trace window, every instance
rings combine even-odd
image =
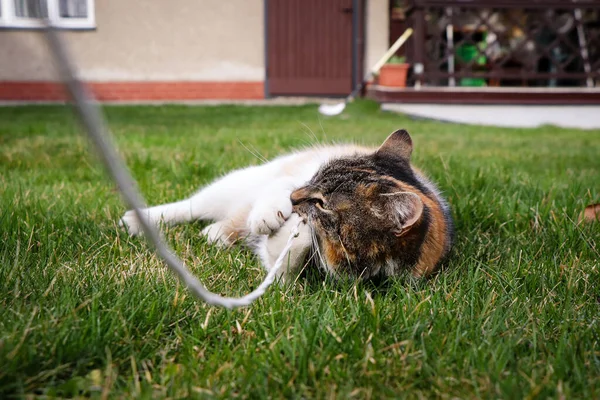
[[[42,27],[42,23],[39,18],[49,18],[56,27],[71,29],[95,28],[94,0],[0,0],[0,28],[38,28]]]

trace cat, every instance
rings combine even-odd
[[[278,277],[284,281],[295,275],[306,265],[316,264],[333,276],[363,279],[392,276],[409,272],[416,277],[425,277],[434,272],[451,249],[453,238],[453,222],[449,206],[435,185],[409,163],[414,143],[406,130],[399,130],[392,133],[378,149],[351,145],[339,145],[316,147],[282,156],[264,164],[234,171],[203,188],[188,199],[144,209],[143,213],[152,224],[166,223],[171,225],[198,220],[214,220],[202,232],[209,242],[227,246],[242,240],[253,249],[267,270],[271,269],[296,225],[300,229]],[[133,211],[127,211],[120,221],[132,236],[141,233],[141,227]]]

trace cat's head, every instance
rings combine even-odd
[[[335,275],[367,278],[381,274],[389,276],[390,269],[397,270],[399,264],[413,264],[418,256],[418,248],[425,234],[419,227],[425,215],[423,202],[410,182],[418,183],[410,166],[410,158],[412,151],[412,141],[407,131],[399,130],[390,135],[378,150],[368,155],[358,155],[333,160],[322,167],[306,185],[294,191],[291,196],[294,211],[304,218],[315,234],[315,246],[319,251],[320,262]]]

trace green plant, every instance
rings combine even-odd
[[[403,9],[407,7],[406,0],[394,0],[393,3],[392,8],[399,8]]]
[[[394,55],[385,63],[388,64],[405,64],[406,62],[406,57],[404,56],[400,56]]]

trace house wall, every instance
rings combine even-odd
[[[265,66],[264,0],[179,0],[175,1],[155,0],[95,0],[96,29],[84,31],[63,31],[82,78],[88,82],[98,100],[175,100],[198,99],[253,99],[264,98]],[[0,30],[0,100],[64,100],[65,94],[52,64],[43,35],[40,31],[12,30]],[[388,47],[388,0],[366,0],[365,69],[370,68]]]
[[[388,49],[389,45],[389,0],[367,0],[366,5],[366,22],[365,55],[365,63],[364,68],[366,72],[379,60]]]
[[[265,67],[264,62],[264,0],[181,0],[167,2],[163,0],[96,0],[96,29],[89,31],[64,31],[65,35],[78,66],[81,77],[89,82],[101,99],[110,100],[145,98],[264,98]],[[29,97],[61,97],[60,87],[51,83],[58,81],[41,32],[20,30],[0,31],[0,98]]]

